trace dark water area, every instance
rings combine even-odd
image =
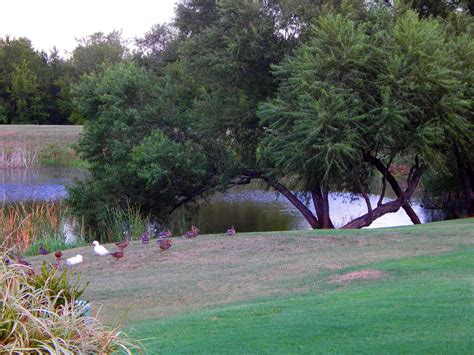
[[[311,228],[301,215],[283,196],[272,190],[267,190],[264,184],[255,181],[248,185],[234,187],[225,193],[216,193],[207,199],[198,203],[199,208],[193,210],[191,214],[178,210],[173,217],[172,229],[176,232],[185,230],[192,223],[199,227],[202,233],[221,233],[233,225],[239,232],[296,230]],[[0,195],[3,203],[38,200],[59,200],[68,196],[66,187],[87,176],[87,170],[75,168],[47,167],[40,168],[0,170]],[[331,216],[337,228],[354,218],[366,212],[366,205],[362,198],[345,193],[335,193],[330,195],[330,208]],[[412,223],[402,209],[396,213],[387,214],[373,223],[369,228],[407,225]],[[448,215],[442,210],[425,209],[420,206],[420,201],[414,199],[411,204],[423,223],[445,219]],[[378,195],[371,195],[371,201],[375,205],[378,199]],[[312,207],[312,202],[307,200],[308,206]]]

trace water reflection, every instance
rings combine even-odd
[[[3,203],[10,202],[27,201],[36,200],[40,201],[45,200],[57,200],[65,198],[67,194],[66,186],[72,184],[78,179],[82,179],[87,175],[87,170],[75,168],[57,167],[42,167],[38,168],[0,169],[0,197]]]
[[[266,190],[264,185],[255,182],[248,185],[234,187],[226,193],[217,193],[210,198],[208,202],[201,202],[198,209],[193,211],[190,223],[198,225],[203,233],[218,233],[223,232],[233,224],[238,231],[244,232],[259,231],[269,231],[299,229],[310,229],[309,225],[297,210],[283,196],[272,190]],[[340,227],[352,219],[364,214],[367,210],[365,202],[362,198],[345,193],[331,193],[330,198],[330,211],[332,219],[336,227]],[[402,208],[398,212],[388,214],[376,220],[369,228],[408,225],[413,224]],[[423,223],[445,219],[445,213],[441,210],[429,210],[421,207],[419,201],[414,200],[411,205]],[[177,210],[174,226],[185,223],[181,211]],[[373,206],[377,204],[379,196],[371,194],[370,198]],[[312,201],[308,200],[306,205],[314,212]],[[386,198],[383,202],[389,202],[391,198]],[[177,219],[182,223],[177,223]]]
[[[234,187],[226,193],[217,193],[210,197],[207,202],[201,200],[198,204],[199,208],[193,211],[190,215],[184,212],[184,208],[178,209],[172,218],[173,222],[170,226],[175,233],[186,230],[191,223],[197,225],[203,233],[222,233],[233,224],[239,232],[288,230],[295,229],[310,229],[309,225],[295,208],[281,195],[271,190],[267,190],[264,184],[255,181],[248,185]],[[66,186],[84,178],[87,174],[87,170],[74,168],[43,167],[31,169],[14,169],[0,170],[0,197],[4,203],[9,202],[40,200],[57,200],[65,198],[67,194]],[[356,217],[366,212],[366,206],[363,199],[342,193],[335,193],[330,195],[330,211],[334,224],[339,227]],[[400,212],[388,214],[376,220],[369,228],[403,225],[408,225],[412,223],[401,208]],[[423,209],[415,199],[412,206],[424,223],[432,221],[445,219],[446,215],[443,211]],[[64,221],[63,226],[63,233],[70,239],[74,238],[72,222]],[[373,206],[378,202],[378,196],[372,194],[371,199]],[[310,209],[314,211],[311,201],[306,201]]]

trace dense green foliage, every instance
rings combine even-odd
[[[62,101],[64,87],[60,87],[63,74],[57,69],[61,66],[61,62],[54,51],[50,56],[37,52],[33,49],[30,41],[24,38],[14,39],[8,37],[0,39],[0,123],[64,123],[69,113]]]
[[[362,194],[367,202],[367,213],[346,225],[347,229],[368,226],[379,216],[404,208],[414,224],[421,222],[408,202],[425,170],[443,172],[453,156],[457,157],[457,187],[463,187],[467,207],[471,204],[472,178],[472,55],[472,19],[460,13],[449,15],[447,20],[428,19],[402,6],[366,5],[357,1],[340,3],[281,1],[190,1],[178,4],[174,24],[155,27],[137,42],[141,51],[133,57],[136,64],[120,64],[83,77],[73,91],[78,112],[88,120],[79,148],[83,158],[91,163],[92,178],[73,190],[71,201],[78,213],[86,216],[89,223],[99,226],[109,212],[103,207],[133,205],[153,214],[161,223],[178,206],[207,191],[260,178],[280,192],[302,213],[313,228],[332,228],[328,196],[330,191],[350,191]],[[395,191],[396,201],[371,206],[368,196],[373,178],[380,178]],[[390,172],[393,162],[409,167],[405,184],[400,184]],[[312,196],[315,212],[311,211],[289,188],[305,192]]]
[[[189,121],[190,117],[179,112],[175,113],[176,107],[168,101],[167,90],[174,85],[171,79],[163,87],[159,87],[151,74],[144,69],[130,63],[124,63],[110,68],[99,74],[91,74],[84,77],[80,84],[75,87],[76,104],[83,116],[88,118],[88,123],[79,144],[79,151],[82,158],[91,162],[90,168],[92,176],[71,190],[70,201],[77,212],[85,216],[87,224],[95,226],[99,232],[106,232],[114,206],[140,206],[146,212],[152,212],[157,218],[163,218],[177,206],[217,185],[221,175],[226,169],[226,152],[211,148],[212,142],[201,142],[201,136],[193,128],[193,123]]]
[[[68,124],[82,123],[85,119],[77,113],[72,103],[70,89],[80,79],[81,75],[102,70],[104,67],[118,63],[125,59],[127,50],[119,32],[113,32],[107,35],[99,32],[80,40],[70,59],[64,59],[60,57],[56,48],[52,49],[49,54],[34,49],[31,42],[25,38],[0,37],[0,123],[17,124]]]
[[[358,185],[368,186],[377,167],[371,163],[372,156],[381,161],[402,161],[416,169],[439,168],[446,164],[446,152],[453,140],[468,151],[472,151],[472,123],[469,119],[472,102],[463,93],[469,87],[455,76],[459,74],[469,76],[474,66],[461,68],[451,51],[450,35],[437,20],[420,20],[416,13],[410,11],[395,17],[382,8],[363,21],[355,21],[341,15],[322,16],[316,25],[309,41],[299,48],[296,53],[274,69],[281,83],[277,98],[261,106],[260,114],[264,125],[269,126],[270,132],[264,140],[260,154],[262,159],[272,161],[278,177],[295,176],[307,191],[319,185],[327,186],[328,190],[363,189]]]
[[[164,222],[171,211],[205,192],[261,179],[280,192],[299,210],[313,228],[332,228],[328,196],[331,191],[348,191],[361,194],[367,203],[367,213],[346,224],[347,229],[368,226],[378,217],[403,207],[414,224],[421,222],[408,203],[422,176],[432,195],[461,199],[469,214],[474,213],[473,184],[473,59],[471,2],[420,1],[407,3],[310,0],[246,1],[183,0],[176,6],[176,16],[172,23],[155,26],[136,42],[138,50],[131,54],[119,32],[97,33],[80,40],[70,59],[65,61],[54,52],[48,55],[34,51],[29,40],[7,38],[0,43],[0,120],[6,123],[87,122],[77,150],[90,165],[91,177],[72,190],[70,200],[75,210],[102,234],[112,211],[119,207],[131,206]],[[394,192],[396,200],[371,206],[369,196],[375,179]],[[391,172],[394,165],[407,167],[402,184]],[[303,202],[296,190],[313,199],[313,209]]]

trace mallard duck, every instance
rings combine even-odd
[[[109,251],[104,247],[100,245],[98,241],[94,241],[92,244],[94,247],[94,253],[99,256],[105,256],[109,254]]]
[[[20,257],[17,257],[16,264],[26,268],[26,274],[30,275],[28,276],[32,276],[36,273],[34,271],[31,263],[25,260]]]
[[[60,250],[55,251],[55,255],[54,253],[56,259],[59,259],[57,260],[61,259],[63,254],[62,253]]]
[[[124,249],[129,245],[129,241],[128,239],[124,239],[123,241],[115,243],[115,244],[118,248],[123,250]]]
[[[49,251],[45,248],[43,244],[41,244],[39,248],[39,251],[41,255],[45,255],[49,254]]]
[[[51,263],[49,264],[52,269],[56,269],[56,270],[60,268],[60,264],[59,261],[57,262]]]
[[[170,239],[159,239],[158,242],[160,249],[164,251],[169,249],[172,245],[172,240]]]
[[[31,268],[32,266],[33,265],[29,262],[23,259],[19,258],[16,262],[21,265],[24,266]]]
[[[115,252],[109,254],[116,259],[122,258],[124,256],[124,252],[123,249],[121,249]]]
[[[186,231],[183,236],[184,237],[189,239],[194,238],[198,236],[200,232],[198,228],[193,225],[192,226],[190,231]]]
[[[148,244],[149,242],[150,237],[150,233],[149,232],[145,232],[145,234],[144,232],[140,238],[142,242],[142,244]]]
[[[160,238],[168,238],[172,237],[172,233],[168,228],[166,231],[160,232],[159,237]]]
[[[231,236],[232,236],[236,234],[236,230],[232,224],[231,228],[228,229],[225,233],[226,235]]]

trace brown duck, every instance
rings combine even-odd
[[[129,244],[129,240],[128,239],[124,239],[123,241],[115,243],[115,244],[118,248],[122,250],[126,248]]]
[[[172,233],[168,228],[167,230],[162,232],[159,234],[159,238],[168,238],[172,237]]]
[[[198,228],[193,225],[192,224],[191,230],[184,233],[183,237],[191,239],[192,238],[194,238],[198,236],[200,232]]]
[[[123,257],[124,255],[123,249],[121,249],[115,252],[109,254],[114,257],[114,258],[118,260],[119,259]]]
[[[158,242],[160,249],[164,251],[168,250],[172,245],[172,240],[170,239],[159,239]]]
[[[236,230],[234,226],[232,224],[231,228],[228,229],[225,234],[228,236],[232,236],[236,234]]]

